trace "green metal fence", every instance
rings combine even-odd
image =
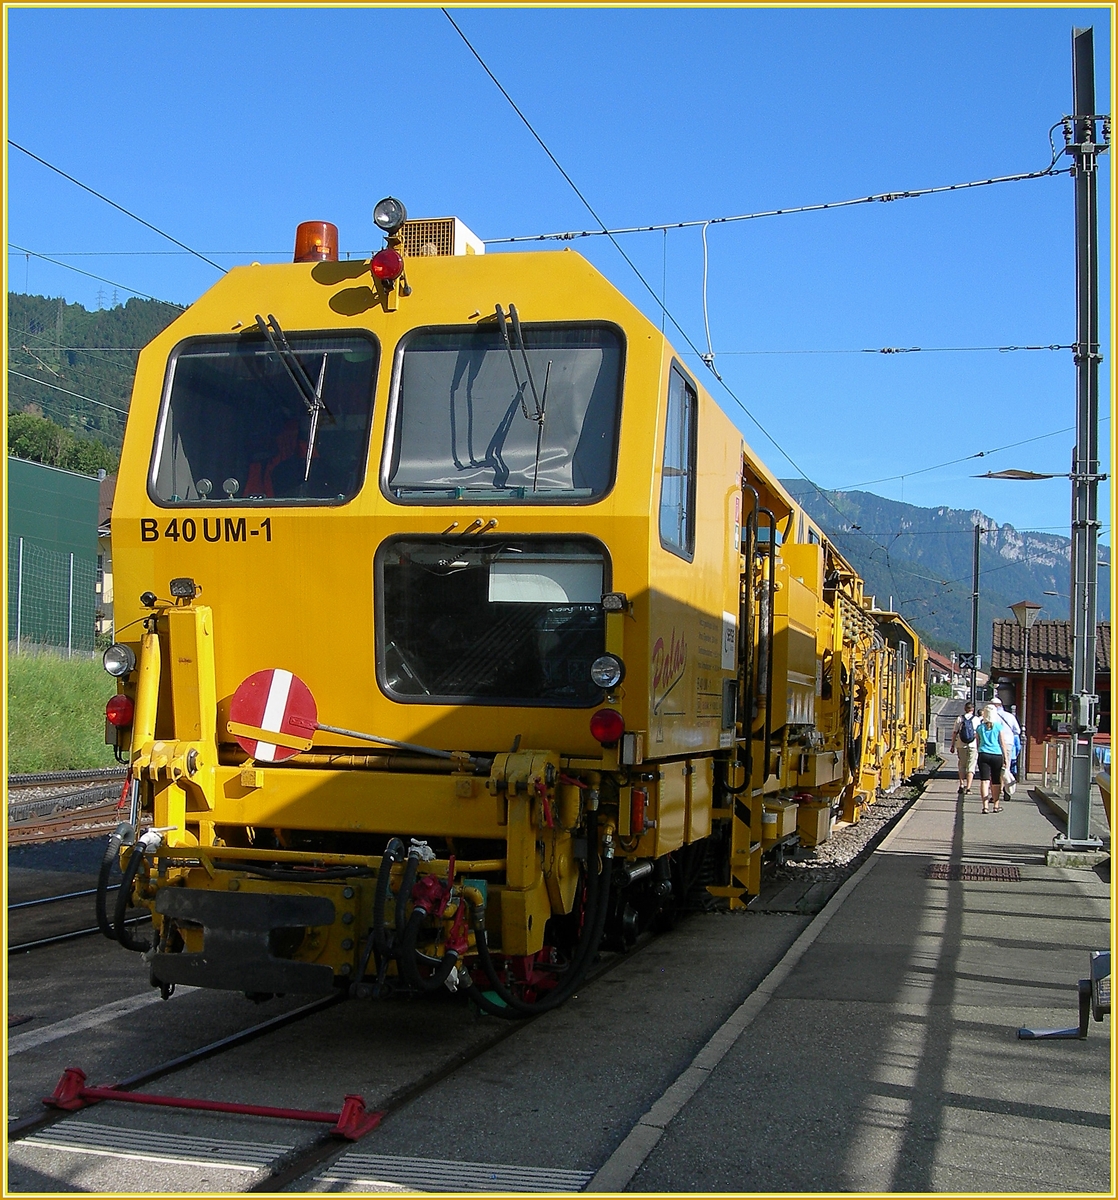
[[[16,652],[27,645],[50,645],[67,651],[91,653],[95,645],[96,561],[80,555],[50,550],[28,539],[11,535],[8,540],[8,636]]]

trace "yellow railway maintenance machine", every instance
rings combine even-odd
[[[98,893],[101,929],[145,955],[165,995],[178,982],[250,993],[466,989],[483,1010],[514,1017],[562,1002],[584,976],[602,940],[620,945],[703,884],[738,905],[759,891],[765,804],[802,792],[826,804],[867,778],[852,768],[856,698],[884,685],[861,674],[873,640],[856,574],[806,526],[804,516],[650,322],[577,253],[490,254],[457,220],[411,222],[391,199],[374,210],[388,244],[368,261],[338,262],[336,229],[323,222],[300,225],[294,263],[235,268],[147,347],[139,360],[113,512],[118,641],[105,656],[119,686],[107,709],[112,738],[133,774],[132,811],[109,845],[126,872],[113,913]],[[123,922],[130,901],[153,911],[154,945],[135,937]],[[266,690],[253,717],[240,701],[255,682]]]

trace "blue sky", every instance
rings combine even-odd
[[[371,205],[386,193],[402,197],[412,216],[456,214],[483,239],[594,227],[594,221],[438,9],[7,8],[7,136],[224,266],[288,258],[297,222],[318,217],[338,224],[343,252],[364,256],[380,244],[370,220]],[[962,9],[452,9],[455,19],[604,221],[611,227],[703,219],[988,178],[1047,167],[1049,128],[1071,109],[1071,27],[1095,26],[1097,109],[1109,112],[1111,11],[1101,8]],[[822,487],[845,487],[906,473],[865,489],[917,504],[977,508],[1018,527],[1066,532],[1070,506],[1067,480],[1017,484],[970,479],[984,469],[1068,470],[1074,435],[1065,432],[974,462],[926,472],[923,468],[1072,426],[1076,383],[1070,351],[932,351],[936,348],[1066,344],[1074,339],[1073,183],[1066,175],[944,195],[709,227],[708,315],[718,370],[768,434]],[[9,147],[7,240],[145,293],[187,304],[216,280],[215,270]],[[700,230],[619,238],[637,268],[700,349],[705,350]],[[113,287],[8,249],[8,287],[95,305],[111,302]],[[660,311],[618,251],[600,236],[574,244],[657,322]],[[784,477],[797,473],[668,327],[674,342],[771,468]],[[1104,351],[1109,365],[1110,161],[1100,167]],[[860,350],[916,346],[923,352],[885,356]],[[1102,412],[1109,414],[1109,372],[1104,366]]]

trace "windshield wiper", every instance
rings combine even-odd
[[[520,347],[528,382],[531,388],[536,409],[535,418],[542,426],[543,416],[543,409],[537,391],[526,351],[526,347],[517,312],[515,305],[510,304],[509,311],[514,331]]]
[[[526,419],[531,419],[525,400],[524,393],[525,384],[520,381],[507,328],[505,315],[501,307],[498,303],[495,309],[496,316],[509,358],[510,366],[516,387],[516,398]]]
[[[526,375],[526,381],[532,392],[535,408],[534,415],[529,413],[524,397],[524,384],[519,381],[512,345],[506,325],[504,314],[499,303],[496,307],[496,316],[506,347],[523,414],[527,420],[535,420],[538,425],[532,490],[537,492],[539,463],[542,449],[542,439],[545,417],[547,392],[552,360],[548,359],[542,397],[537,391],[526,349],[526,345],[515,304],[509,304],[509,315],[515,337],[519,347]]]
[[[542,446],[542,439],[546,408],[546,401],[552,361],[550,358],[546,367],[542,398],[540,404],[540,415],[538,424],[532,492],[537,492],[539,464]]]
[[[291,348],[285,334],[273,314],[269,314],[267,322],[257,313],[256,321],[283,365],[310,413],[310,426],[305,466],[304,483],[308,481],[320,415],[323,411],[333,420],[332,415],[321,399],[328,353],[323,351],[317,385],[313,385],[302,364]]]
[[[321,396],[328,357],[324,350],[315,392],[316,403],[311,412],[310,425],[305,464],[304,483],[308,482],[317,433],[320,414],[324,411],[325,407],[321,400]]]

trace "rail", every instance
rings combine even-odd
[[[109,767],[89,769],[61,771],[30,774],[11,774],[8,778],[9,789],[40,786],[61,783],[91,782],[115,779],[122,780],[127,773],[126,767]]]

